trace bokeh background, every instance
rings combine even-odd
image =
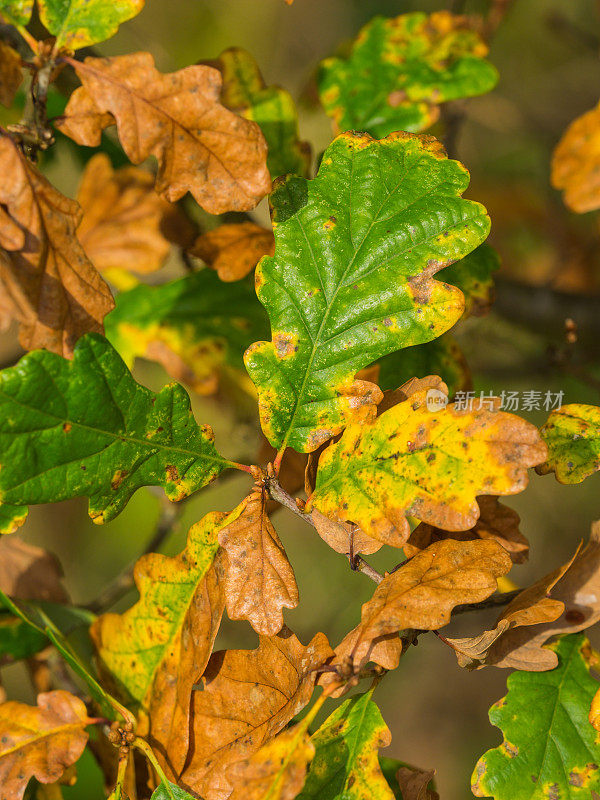
[[[564,391],[564,402],[599,402],[600,280],[600,223],[597,213],[578,216],[567,211],[549,182],[551,152],[570,120],[597,104],[600,93],[600,14],[596,0],[514,0],[491,44],[490,58],[500,71],[500,83],[493,93],[461,103],[465,115],[454,148],[473,176],[468,196],[486,204],[492,219],[492,241],[503,257],[495,310],[487,318],[467,320],[455,331],[473,371],[475,390]],[[301,137],[310,140],[317,155],[331,141],[331,125],[316,101],[313,75],[319,60],[331,54],[375,14],[394,15],[415,10],[432,11],[453,5],[436,0],[298,0],[290,8],[281,0],[147,0],[145,10],[97,50],[108,55],[148,49],[164,72],[217,56],[226,46],[243,46],[257,58],[267,83],[277,83],[290,90],[299,105]],[[505,693],[506,671],[491,669],[470,673],[458,667],[453,652],[432,635],[424,636],[377,689],[376,697],[394,739],[384,754],[436,770],[441,800],[470,798],[470,774],[479,755],[500,742],[500,734],[487,721],[487,708]],[[159,498],[141,489],[117,519],[101,528],[90,523],[83,500],[34,508],[20,536],[55,551],[63,564],[66,584],[75,603],[88,603],[146,547],[159,515]],[[360,604],[372,594],[372,584],[284,509],[273,518],[296,572],[302,603],[285,620],[304,642],[323,629],[335,644],[359,620]],[[567,560],[600,513],[600,473],[573,487],[560,486],[553,477],[532,475],[528,490],[506,502],[521,514],[523,532],[531,541],[531,558],[510,575],[523,586]],[[219,447],[227,455],[249,459],[257,453],[258,433],[250,404],[244,418],[234,417],[224,396],[193,398],[196,419],[214,427]],[[214,484],[187,504],[181,523],[161,549],[170,554],[181,551],[188,526],[210,510],[229,510],[250,487],[249,478],[237,476]],[[59,143],[54,156],[43,163],[44,172],[66,193],[74,196],[82,167],[71,146]],[[69,800],[104,798],[98,775],[90,758],[80,764],[80,781],[63,792]],[[225,621],[217,646],[254,646],[256,638],[248,625]],[[20,667],[11,665],[1,671],[9,696],[30,701],[33,693]],[[463,615],[447,629],[449,636],[479,633],[494,615]],[[138,361],[136,378],[156,389],[168,379],[156,365]],[[20,353],[12,328],[0,340],[0,360],[9,365]],[[564,321],[568,316],[579,325],[579,342],[565,346]],[[371,559],[377,568],[390,568],[400,559],[386,548]],[[489,0],[453,4],[467,13],[486,12]],[[133,590],[115,607],[120,611],[136,600]],[[159,280],[178,275],[178,264],[171,264]],[[522,415],[541,424],[546,414],[533,411]],[[255,218],[265,220],[267,211],[262,206]]]

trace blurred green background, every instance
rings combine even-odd
[[[485,319],[469,319],[456,333],[473,370],[476,390],[563,390],[566,402],[598,402],[598,344],[600,332],[600,228],[596,213],[579,217],[568,212],[549,182],[551,152],[569,121],[596,104],[600,95],[599,18],[597,3],[592,0],[515,0],[492,42],[490,58],[500,71],[500,85],[488,96],[464,101],[466,119],[458,134],[456,153],[473,175],[468,195],[486,204],[492,217],[492,240],[503,256],[504,266],[498,281],[498,309]],[[281,0],[147,0],[146,9],[97,50],[108,55],[148,49],[161,70],[169,71],[216,56],[227,46],[243,46],[257,58],[267,83],[277,83],[290,90],[300,105],[301,134],[318,154],[331,140],[331,125],[316,102],[313,81],[315,67],[375,14],[394,15],[414,10],[432,11],[450,6],[438,0],[296,0],[291,8]],[[470,798],[469,775],[480,753],[500,742],[500,733],[487,722],[487,708],[505,693],[506,671],[488,669],[473,673],[459,669],[452,651],[433,636],[425,636],[378,688],[376,698],[394,738],[384,754],[436,770],[441,800]],[[68,588],[75,602],[88,603],[141,551],[152,536],[159,510],[158,497],[142,489],[116,520],[100,528],[90,523],[83,500],[34,508],[20,535],[57,553],[63,565]],[[285,510],[278,511],[273,518],[296,573],[302,602],[299,608],[286,614],[286,621],[304,642],[323,629],[335,645],[359,619],[360,605],[373,591],[368,577],[350,571],[346,562]],[[522,515],[522,531],[531,541],[531,560],[510,575],[522,586],[566,560],[600,514],[600,473],[575,487],[560,486],[552,476],[533,476],[526,492],[506,501]],[[227,455],[250,460],[257,450],[258,434],[253,416],[236,420],[223,396],[193,399],[197,420],[214,426],[218,447]],[[237,477],[216,483],[189,502],[181,524],[165,544],[163,552],[176,553],[183,547],[187,528],[209,510],[230,510],[250,487],[250,479]],[[45,172],[65,192],[74,196],[81,170],[71,147],[63,143],[44,165]],[[256,638],[248,625],[225,621],[217,646],[253,646]],[[78,786],[65,790],[65,798],[103,798],[92,767],[82,769]],[[9,697],[32,700],[32,693],[19,666],[1,670]],[[479,633],[495,615],[463,615],[447,629],[449,636]],[[565,317],[579,324],[580,337],[567,362],[561,361]],[[154,389],[168,380],[156,365],[139,363],[135,376]],[[7,362],[19,352],[12,328],[0,341],[0,357]],[[390,568],[400,559],[386,548],[370,560],[380,569]],[[460,3],[467,13],[486,12],[488,1]],[[117,605],[122,610],[136,599],[133,591]],[[522,414],[539,425],[545,413]],[[581,381],[573,374],[580,368],[593,378]],[[266,219],[264,202],[255,217]]]

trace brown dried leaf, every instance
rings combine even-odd
[[[232,620],[247,619],[257,633],[269,636],[275,635],[283,626],[282,608],[295,608],[298,603],[298,590],[293,571],[281,542],[266,512],[266,496],[264,491],[253,491],[241,504],[242,510],[231,523],[219,532],[219,543],[227,554],[227,567],[225,589],[227,612]]]
[[[0,103],[7,107],[12,105],[14,98],[23,78],[20,55],[9,45],[5,41],[0,41]]]
[[[0,589],[9,596],[17,599],[47,601],[58,603],[69,603],[69,597],[62,583],[63,571],[57,558],[46,550],[26,543],[14,535],[0,537]]]
[[[564,190],[564,203],[575,212],[583,213],[600,208],[600,104],[573,121],[569,126],[555,149],[552,161],[552,183],[555,188]]]
[[[303,646],[289,629],[284,627],[276,637],[260,637],[259,647],[254,650],[221,651],[212,655],[203,678],[203,690],[194,692],[190,749],[187,765],[179,780],[184,787],[208,800],[225,800],[232,788],[225,774],[231,764],[248,758],[277,733],[310,701],[316,678],[315,670],[333,655],[324,633],[317,634],[307,647]]]
[[[418,768],[405,766],[400,768],[396,774],[396,778],[400,787],[403,800],[439,800],[439,794],[435,791],[429,788],[430,782],[434,779],[436,770],[422,770]]]
[[[507,551],[515,564],[521,564],[527,560],[529,552],[529,543],[519,529],[520,517],[514,510],[500,503],[497,496],[489,496],[483,495],[476,498],[480,511],[479,519],[470,530],[462,532],[449,532],[437,527],[424,523],[419,524],[411,534],[403,549],[406,557],[410,558],[417,553],[425,549],[434,542],[450,538],[459,541],[467,541],[479,539],[493,539],[503,546]]]
[[[351,547],[354,554],[371,554],[376,552],[382,547],[382,543],[365,534],[358,526],[348,523],[341,523],[330,519],[314,508],[310,514],[320,537],[335,551],[349,556]]]
[[[267,146],[259,127],[254,123],[236,115],[220,105],[221,73],[212,67],[197,64],[164,76],[156,69],[150,53],[141,52],[112,58],[86,58],[84,62],[71,61],[83,85],[73,93],[65,110],[65,115],[57,124],[61,131],[80,144],[95,146],[100,145],[102,129],[116,123],[121,144],[130,160],[137,165],[153,154],[159,165],[155,189],[168,201],[174,202],[190,191],[198,203],[210,213],[217,214],[232,210],[243,211],[251,209],[270,191],[271,182],[266,164]]]
[[[198,237],[190,251],[192,255],[201,259],[210,267],[215,270],[223,281],[230,282],[242,279],[252,271],[263,256],[274,254],[274,239],[272,231],[263,228],[250,221],[246,221],[241,223],[225,224]]]
[[[0,171],[4,177],[0,189],[0,246],[5,249],[0,254],[0,287],[5,294],[3,307],[10,308],[13,317],[21,323],[20,342],[26,350],[44,348],[65,356],[71,356],[77,339],[87,332],[103,332],[103,318],[115,305],[109,288],[86,256],[76,236],[76,231],[81,215],[78,204],[57,191],[22,154],[13,140],[5,135],[0,135]]]
[[[551,589],[550,600],[564,604],[564,610],[557,619],[530,627],[521,627],[507,631],[489,651],[486,663],[499,667],[514,668],[527,671],[544,671],[557,667],[558,659],[554,650],[543,648],[543,644],[555,635],[579,632],[600,621],[600,522],[595,522],[592,526],[590,539],[586,547],[578,552],[567,570]]]
[[[85,728],[88,721],[85,705],[80,699],[65,691],[54,691],[38,695],[36,707],[13,701],[0,704],[0,787],[2,800],[21,800],[30,778],[34,777],[42,784],[53,783],[60,779],[66,768],[77,761],[84,749],[88,738]]]
[[[385,391],[383,397],[382,401],[378,404],[377,411],[378,416],[394,406],[405,401],[413,395],[421,391],[427,391],[431,389],[437,390],[447,397],[449,392],[447,384],[438,375],[429,375],[422,378],[413,378],[407,381],[398,388],[394,390]]]
[[[490,596],[497,589],[497,578],[509,572],[512,566],[511,558],[496,541],[457,542],[453,540],[445,540],[431,545],[393,573],[387,575],[377,587],[370,601],[363,605],[360,624],[351,634],[353,645],[351,654],[356,664],[368,658],[373,661],[373,640],[407,629],[436,630],[449,622],[452,610],[458,604],[480,602]]]
[[[577,556],[579,548],[568,562],[523,591],[513,600],[501,614],[492,630],[484,631],[480,636],[445,640],[455,649],[459,665],[463,667],[478,668],[488,663],[488,654],[492,663],[502,649],[501,637],[510,629],[556,621],[564,609],[564,603],[550,597],[551,590],[569,569]]]
[[[114,170],[107,155],[99,152],[88,162],[76,197],[84,213],[78,231],[78,237],[86,253],[98,270],[121,269],[136,273],[144,274],[156,271],[161,267],[169,252],[170,244],[163,232],[163,224],[167,218],[175,213],[175,209],[154,192],[154,177],[144,170],[130,166]]]
[[[284,731],[263,746],[248,759],[235,763],[228,771],[227,776],[233,788],[230,800],[272,800],[293,800],[300,792],[303,787],[308,766],[314,755],[315,749],[306,730],[306,725],[301,723]]]

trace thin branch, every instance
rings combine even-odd
[[[279,482],[275,477],[266,477],[264,480],[265,489],[270,497],[281,505],[285,507],[312,527],[317,528],[311,515],[300,509],[294,498],[285,491]],[[348,557],[351,568],[356,571],[359,571],[371,578],[374,582],[379,583],[383,580],[383,576],[368,563],[361,555],[349,555]],[[346,531],[340,524],[340,529],[346,533]],[[333,525],[337,524],[332,521]]]

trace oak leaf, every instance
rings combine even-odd
[[[227,613],[232,620],[247,619],[257,633],[272,636],[279,632],[283,625],[282,608],[295,608],[298,603],[298,590],[293,571],[277,533],[267,514],[265,490],[259,490],[252,493],[243,501],[237,512],[233,512],[234,519],[219,530],[218,540],[227,555],[225,590]]]
[[[13,316],[21,323],[20,340],[25,349],[44,348],[66,356],[72,355],[75,343],[79,337],[88,332],[102,332],[103,317],[115,306],[110,290],[86,256],[76,236],[76,229],[82,216],[77,203],[58,192],[23,155],[10,137],[0,133],[0,171],[4,177],[0,190],[0,246],[4,249],[0,256],[0,286]]]
[[[0,589],[11,598],[46,601],[57,603],[68,603],[68,595],[62,583],[63,572],[60,563],[54,555],[43,549],[29,544],[14,536],[2,536],[0,540]]]
[[[404,766],[399,768],[396,774],[396,779],[399,785],[402,795],[402,800],[439,800],[439,794],[432,788],[432,784],[436,771],[434,770],[424,770],[413,767]]]
[[[247,759],[233,764],[228,771],[227,776],[233,788],[229,800],[294,800],[304,785],[307,767],[314,755],[315,748],[302,722],[278,734]]]
[[[137,15],[144,6],[145,0],[93,0],[70,0],[66,3],[61,0],[38,0],[40,19],[49,32],[56,37],[56,48],[62,47],[72,51],[104,41],[115,34],[120,24]]]
[[[575,212],[584,213],[600,208],[600,104],[573,121],[564,133],[553,154],[551,179],[554,187],[564,192],[563,198],[566,205]]]
[[[497,588],[497,578],[508,573],[512,566],[511,558],[496,541],[457,542],[453,540],[444,540],[428,547],[394,572],[387,574],[377,587],[371,599],[362,606],[360,625],[346,637],[346,648],[356,664],[361,664],[368,660],[376,660],[373,653],[373,644],[382,637],[387,637],[405,629],[434,630],[448,624],[453,608],[460,604],[480,602],[490,596]]]
[[[556,621],[564,611],[564,602],[551,597],[552,590],[572,565],[579,552],[579,548],[570,560],[517,595],[498,618],[493,629],[484,632],[479,636],[445,640],[455,649],[459,666],[473,668],[485,665],[489,663],[501,666],[498,662],[503,656],[503,635],[510,629]]]
[[[271,444],[281,450],[288,446],[302,452],[312,452],[364,412],[373,413],[382,395],[377,385],[356,378],[356,373],[391,351],[430,341],[448,330],[462,314],[465,299],[459,289],[434,279],[437,272],[470,252],[487,237],[490,222],[482,205],[461,198],[469,177],[460,163],[447,159],[441,145],[431,137],[420,137],[398,132],[378,141],[365,134],[349,132],[341,135],[326,149],[316,179],[309,181],[295,175],[278,182],[271,197],[276,256],[263,258],[256,270],[257,295],[270,316],[272,340],[254,343],[245,353],[245,365],[258,390],[261,425]],[[294,272],[293,282],[281,277]]]
[[[331,520],[315,508],[311,511],[311,516],[318,534],[334,551],[347,555],[354,554],[371,554],[377,552],[382,546],[381,542],[365,534],[358,526],[347,523],[342,523]]]
[[[538,473],[543,474],[554,471],[559,482],[565,484],[579,483],[600,469],[600,407],[581,404],[568,404],[551,412],[547,421],[540,430],[542,437],[548,446],[548,460],[537,468]]]
[[[318,633],[307,646],[303,646],[289,629],[285,627],[274,637],[260,637],[258,649],[222,651],[212,654],[202,680],[202,690],[194,692],[192,708],[192,729],[188,759],[179,783],[208,800],[225,800],[232,788],[225,774],[231,764],[248,758],[266,742],[282,730],[295,715],[309,703],[315,684],[316,670],[333,654],[324,634]]]
[[[153,154],[159,163],[155,189],[167,200],[174,202],[190,191],[198,203],[211,214],[252,209],[270,191],[270,179],[266,164],[266,144],[258,126],[230,112],[218,102],[221,88],[221,74],[211,67],[195,65],[164,76],[156,69],[150,53],[141,52],[112,58],[86,58],[84,62],[71,61],[83,85],[74,92],[66,106],[64,117],[56,123],[61,131],[80,144],[95,146],[100,144],[102,129],[116,123],[121,144],[130,161],[137,165]]]
[[[558,663],[556,654],[553,650],[542,646],[552,637],[561,634],[576,633],[600,621],[600,522],[593,523],[589,543],[578,552],[566,571],[550,590],[550,599],[553,604],[563,603],[564,608],[561,614],[549,621],[534,625],[507,630],[489,652],[486,662],[495,666],[530,671],[542,671],[554,669]]]
[[[428,410],[427,391],[421,390],[389,409],[372,422],[349,424],[338,442],[329,446],[320,457],[315,490],[305,507],[308,513],[313,507],[335,520],[355,522],[368,535],[392,546],[402,546],[410,534],[407,514],[447,530],[467,530],[475,525],[480,513],[475,497],[484,493],[506,495],[522,491],[527,483],[527,468],[544,461],[547,450],[534,426],[511,414],[486,408],[484,403],[474,405],[473,410],[463,409],[454,403]]]
[[[527,560],[529,552],[529,543],[519,529],[520,518],[516,511],[499,502],[498,497],[482,495],[476,498],[481,513],[475,524],[470,530],[462,532],[450,532],[422,522],[413,530],[403,548],[405,556],[409,558],[436,541],[449,538],[464,541],[478,539],[494,539],[506,549],[515,564],[520,564]]]
[[[221,101],[226,107],[249,120],[253,120],[260,126],[268,146],[267,164],[273,178],[291,173],[305,176],[309,173],[311,161],[311,148],[309,143],[299,139],[298,122],[298,115],[293,99],[287,91],[278,86],[267,86],[256,62],[250,53],[241,48],[228,48],[214,62],[207,62],[220,70],[223,76],[223,86]]]
[[[77,761],[84,749],[88,738],[85,728],[89,721],[84,703],[78,698],[68,692],[60,690],[38,695],[36,708],[13,700],[0,705],[0,783],[2,800],[21,800],[31,777],[43,784],[53,783],[58,780],[66,768]]]
[[[224,564],[218,549],[217,535],[227,517],[223,514],[210,513],[190,529],[186,548],[174,558],[158,554],[145,555],[135,564],[134,579],[141,596],[137,603],[123,614],[104,614],[93,624],[91,631],[103,671],[138,705],[139,733],[146,736],[172,778],[183,768],[188,746],[189,718],[193,685],[199,681],[208,661],[224,609]]]
[[[77,198],[83,213],[82,220],[78,230],[78,237],[87,255],[99,271],[125,270],[129,272],[144,274],[156,271],[162,266],[169,252],[170,244],[163,232],[163,225],[169,216],[175,213],[174,208],[155,193],[153,177],[145,170],[129,166],[114,170],[107,155],[99,152],[88,162],[79,187]]]
[[[7,107],[11,107],[17,91],[22,82],[23,76],[21,65],[21,57],[10,45],[3,41],[0,41],[0,103]]]
[[[272,232],[250,221],[238,223],[224,224],[201,235],[196,241],[190,251],[191,254],[201,259],[210,267],[216,270],[221,280],[227,282],[237,281],[243,278],[253,270],[264,255],[274,255],[274,240]]]
[[[0,0],[0,16],[9,24],[24,27],[29,23],[33,10],[34,0]]]

